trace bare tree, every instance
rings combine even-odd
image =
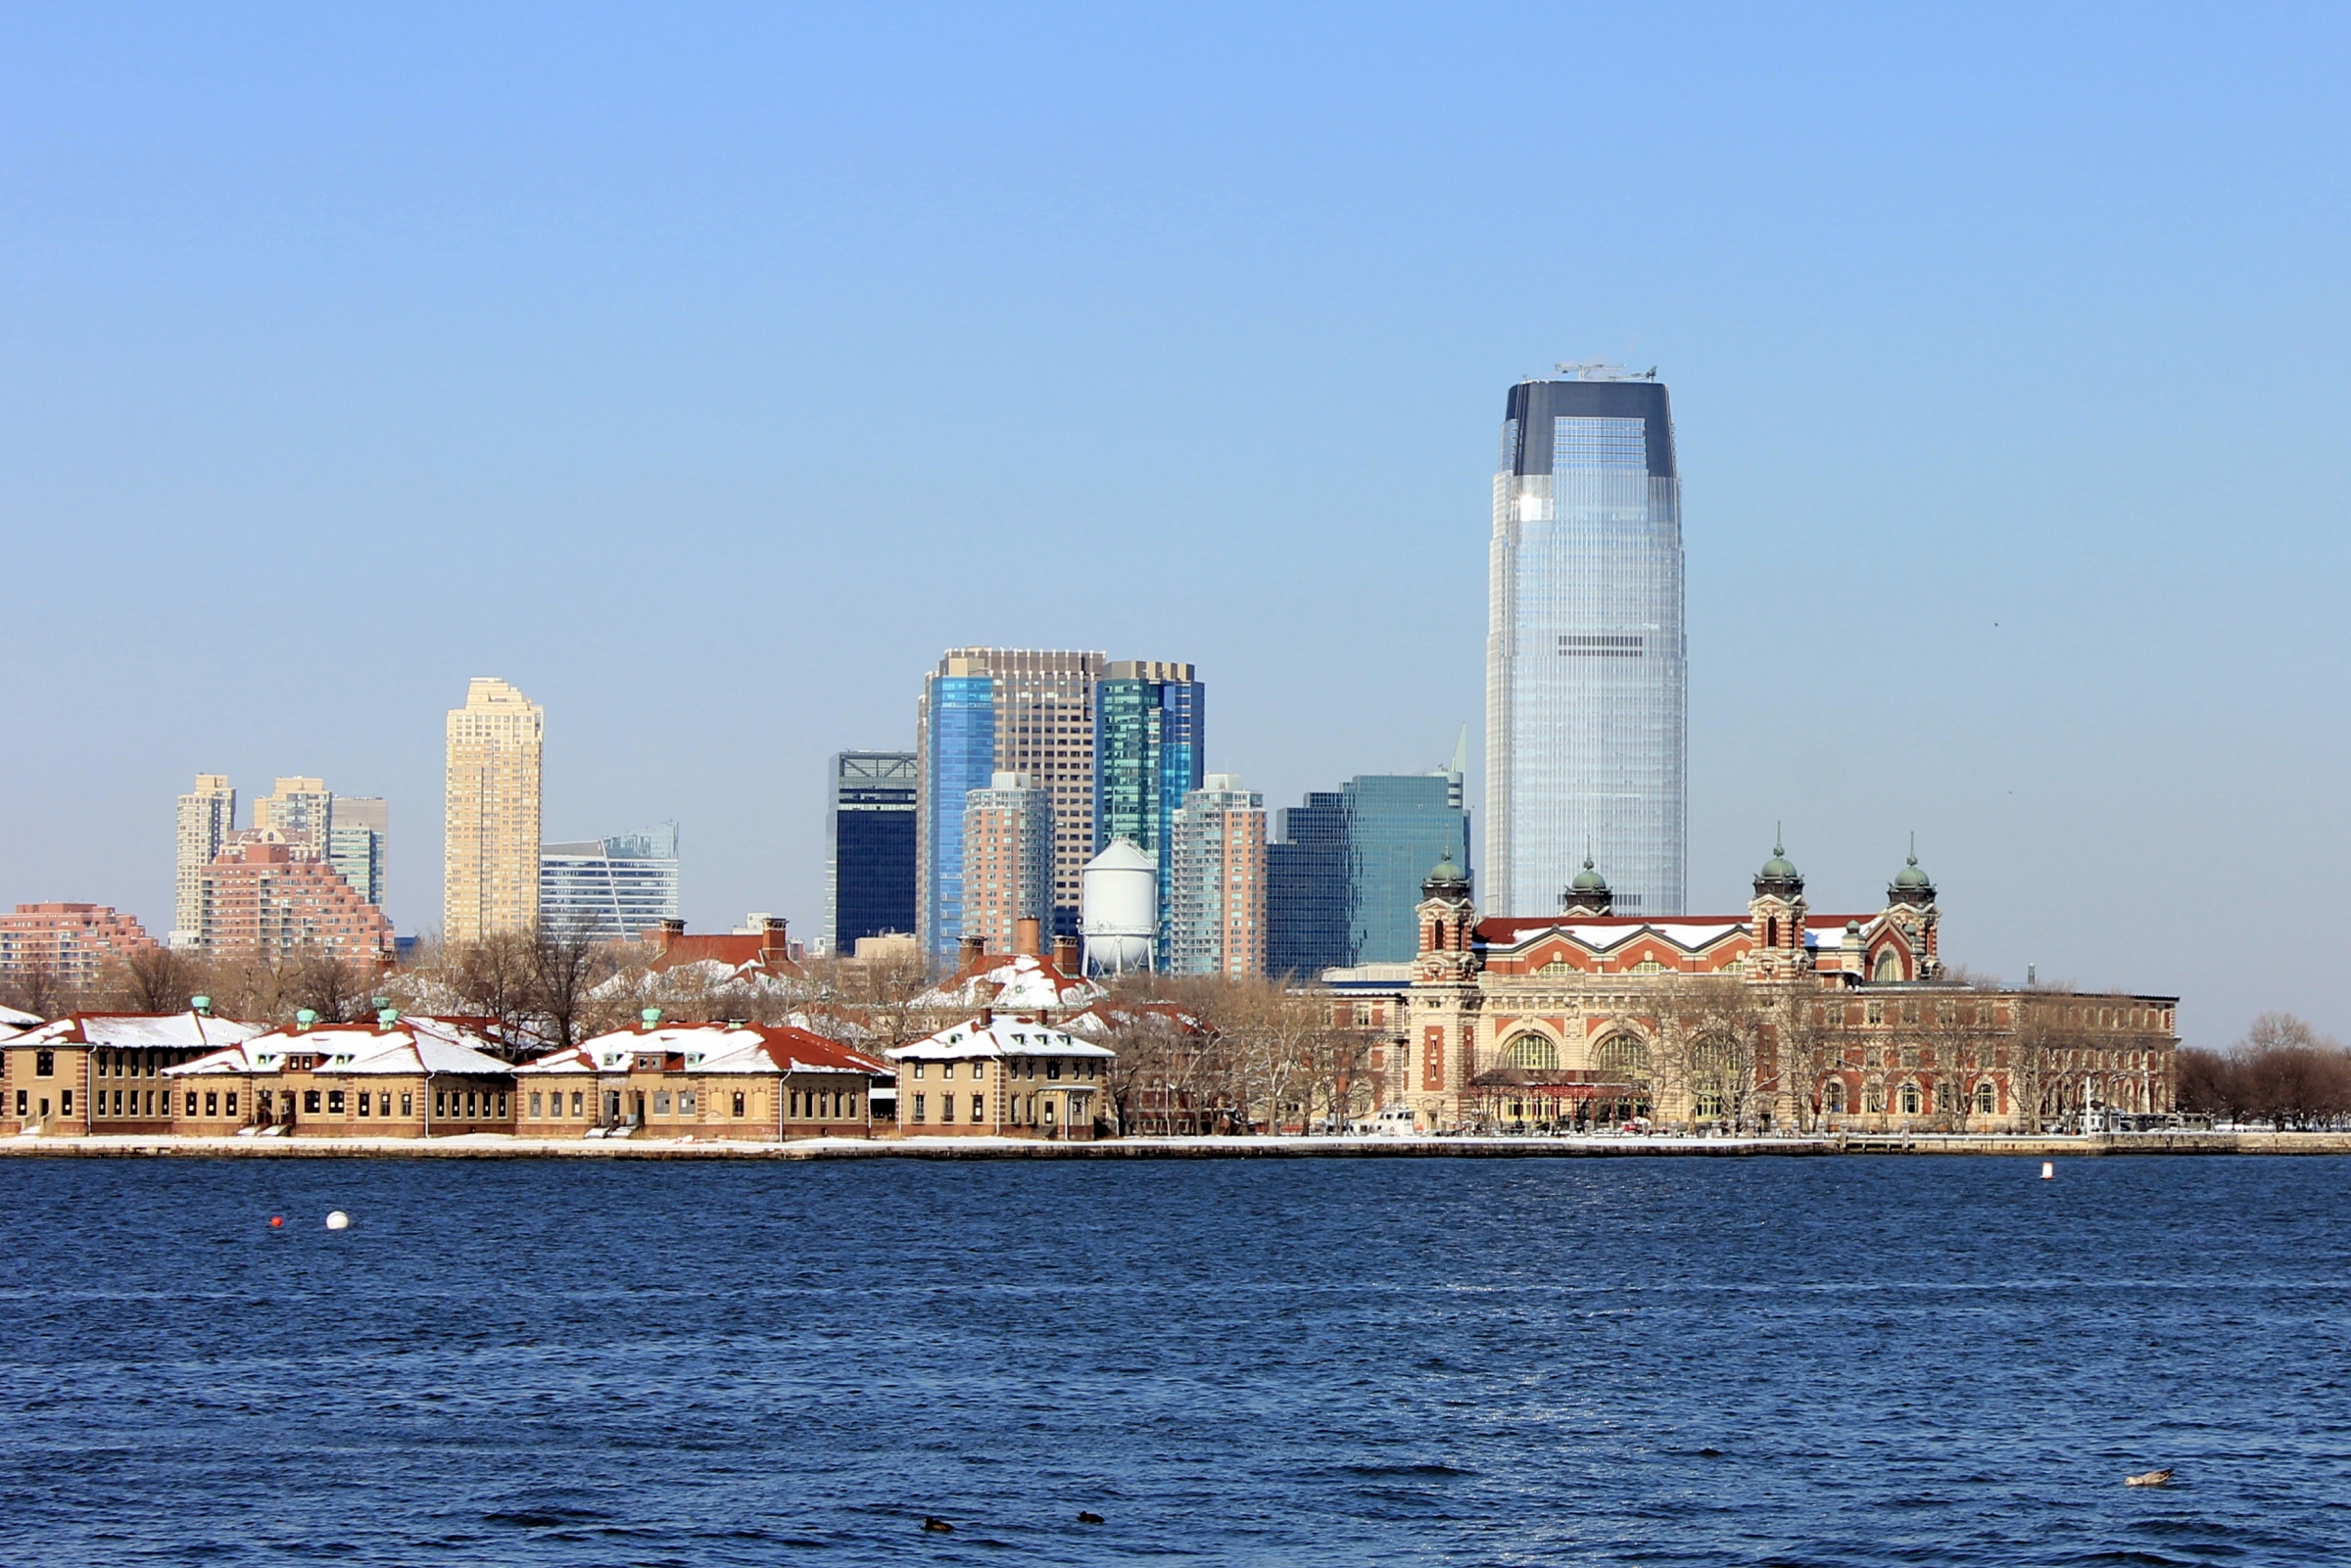
[[[2337,1042],[2320,1035],[2309,1023],[2289,1014],[2266,1013],[2257,1018],[2232,1052],[2235,1078],[2248,1114],[2280,1129],[2333,1126],[2351,1115],[2351,1058]]]
[[[816,1030],[856,1038],[873,1050],[888,1050],[930,1032],[931,1021],[918,1002],[932,989],[930,971],[917,943],[874,942],[867,957],[833,957],[805,960],[798,999]]]
[[[2063,994],[2030,990],[2015,996],[2016,1023],[2008,1046],[2011,1086],[2023,1130],[2036,1133],[2064,1118],[2074,1111],[2074,1059],[2081,1047],[2079,1034],[2066,1020]]]
[[[598,939],[583,927],[575,925],[559,929],[541,928],[530,950],[534,1010],[545,1022],[548,1044],[559,1049],[568,1048],[583,1037],[580,1027],[595,987],[618,969],[608,944]]]
[[[281,1005],[313,1011],[321,1021],[335,1022],[347,1022],[364,1017],[380,973],[375,966],[315,949],[290,955],[281,965]]]
[[[443,948],[443,972],[439,977],[466,1012],[493,1022],[497,1042],[509,1053],[518,1051],[539,1009],[536,938],[507,932]]]
[[[47,956],[35,956],[14,966],[0,981],[0,1002],[48,1021],[73,1010],[78,1000],[76,988],[69,986]]]
[[[207,983],[201,962],[187,954],[160,945],[132,952],[115,972],[113,989],[127,1011],[150,1014],[172,1014],[187,1011],[194,996],[203,993]]]
[[[1989,1004],[1974,994],[1952,993],[1921,999],[1921,1018],[1914,1033],[1922,1048],[1921,1071],[1933,1087],[1935,1122],[1946,1130],[1964,1133],[1976,1113],[1975,1094],[1977,1081],[1991,1065]]]
[[[1659,999],[1658,1032],[1661,1049],[1653,1053],[1653,1071],[1678,1096],[1686,1119],[1694,1124],[1712,1120],[1740,1133],[1754,1129],[1763,1087],[1758,1070],[1765,1054],[1768,1021],[1765,1005],[1746,981],[1732,977],[1703,976],[1678,981],[1666,987]]]
[[[1800,1133],[1820,1130],[1828,1114],[1824,1093],[1832,1076],[1842,1072],[1854,1037],[1847,1019],[1847,1000],[1842,989],[1818,993],[1796,989],[1788,994],[1776,1031],[1778,1079]]]

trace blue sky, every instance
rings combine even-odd
[[[0,460],[13,674],[0,693],[14,762],[0,787],[0,899],[94,898],[168,926],[172,799],[198,771],[227,771],[249,799],[281,772],[392,798],[391,909],[405,931],[438,922],[441,716],[477,673],[508,677],[549,709],[546,830],[563,838],[681,822],[688,918],[702,928],[771,908],[816,928],[826,754],[909,741],[919,676],[949,643],[1077,646],[1197,662],[1210,686],[1210,759],[1281,804],[1357,772],[1429,767],[1481,713],[1488,487],[1505,389],[1560,358],[1656,364],[1675,395],[1689,562],[1693,903],[1735,908],[1780,819],[1818,907],[1874,908],[1912,830],[1943,889],[1948,954],[1982,970],[2183,993],[2188,1037],[2221,1041],[2273,1006],[2351,1036],[2351,978],[2337,962],[2345,845],[2346,22],[2334,8],[892,8],[417,6],[0,9]]]

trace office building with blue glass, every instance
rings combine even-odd
[[[1132,841],[1157,862],[1159,901],[1155,964],[1168,968],[1173,846],[1171,828],[1187,795],[1202,787],[1205,775],[1205,689],[1189,663],[1123,660],[1110,662],[1095,689],[1093,854],[1120,837]]]
[[[912,933],[916,927],[918,757],[909,751],[844,751],[834,755],[829,766],[826,880],[822,952],[851,955],[859,938],[888,933]]]
[[[543,844],[539,872],[539,918],[541,929],[555,935],[604,941],[635,941],[648,928],[679,918],[680,898],[678,833],[675,822],[645,831],[594,840]]]
[[[1685,900],[1687,679],[1678,476],[1667,388],[1653,379],[1602,365],[1561,366],[1561,380],[1526,381],[1510,390],[1493,495],[1486,724],[1487,745],[1481,908],[1502,917],[1553,914],[1589,847],[1624,914],[1680,914]]]
[[[952,960],[965,928],[963,817],[969,793],[987,788],[998,772],[1026,774],[1049,798],[1053,815],[1053,872],[1048,935],[1077,935],[1082,869],[1094,851],[1094,689],[1108,669],[1107,655],[1092,651],[970,648],[950,649],[926,679],[917,721],[916,930],[934,961]]]
[[[1267,847],[1268,971],[1310,977],[1325,969],[1411,961],[1419,937],[1415,913],[1428,870],[1446,856],[1468,866],[1468,815],[1462,803],[1462,774],[1448,768],[1423,775],[1362,775],[1335,791],[1308,793],[1303,805],[1278,812],[1279,840]]]

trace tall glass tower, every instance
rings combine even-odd
[[[1622,914],[1679,914],[1684,907],[1687,681],[1678,482],[1667,388],[1654,379],[1603,365],[1560,366],[1562,379],[1522,382],[1510,391],[1493,494],[1488,647],[1484,908],[1498,916],[1553,914],[1589,845]]]
[[[995,772],[1026,773],[1050,798],[1053,820],[1053,882],[1047,936],[1078,934],[1082,870],[1094,851],[1094,689],[1109,660],[1101,651],[950,648],[926,682],[917,719],[916,928],[928,952],[936,960],[953,961],[966,927],[963,829],[966,795],[988,788]]]
[[[1205,693],[1192,665],[1176,661],[1110,661],[1095,689],[1093,854],[1126,837],[1157,859],[1159,904],[1155,961],[1164,970],[1170,961],[1170,913],[1174,879],[1171,826],[1189,793],[1202,788],[1205,776]]]
[[[851,956],[860,937],[915,930],[917,900],[917,831],[919,761],[916,753],[897,751],[846,751],[836,754],[830,763],[823,951]]]

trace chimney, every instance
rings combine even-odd
[[[958,976],[968,975],[984,966],[987,955],[984,936],[965,936],[960,940]]]
[[[1074,978],[1081,975],[1080,944],[1076,936],[1056,936],[1053,946],[1053,965],[1064,976]]]
[[[657,953],[666,953],[674,940],[685,935],[686,922],[681,919],[665,919],[657,925],[644,928],[643,937],[645,942],[654,947]]]
[[[1015,924],[1015,955],[1036,957],[1042,954],[1041,922],[1036,918],[1019,918]]]
[[[764,916],[759,958],[763,966],[789,962],[791,957],[787,919],[777,916]]]

